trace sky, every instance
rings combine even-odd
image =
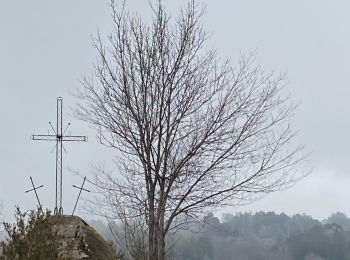
[[[350,180],[348,158],[350,119],[348,115],[349,110],[350,40],[350,30],[349,1],[303,0],[286,1],[276,0],[223,0],[219,1],[199,1],[206,5],[206,13],[202,20],[205,28],[212,34],[207,47],[214,47],[222,57],[231,57],[233,64],[241,53],[257,52],[256,61],[266,71],[287,71],[288,81],[287,89],[295,100],[300,104],[293,120],[293,127],[299,131],[296,141],[305,146],[306,152],[312,152],[303,170],[307,171],[312,169],[312,173],[289,189],[272,194],[247,206],[221,209],[226,212],[255,211],[275,211],[290,214],[303,213],[322,219],[337,211],[345,212],[350,217]],[[45,185],[38,191],[43,207],[54,208],[55,171],[54,143],[31,141],[31,134],[46,134],[50,128],[48,121],[55,122],[57,97],[62,95],[64,102],[64,124],[71,123],[70,132],[75,135],[88,135],[88,143],[70,143],[65,146],[63,179],[64,183],[63,205],[65,214],[71,214],[78,192],[71,184],[80,185],[84,176],[91,177],[91,164],[104,163],[111,168],[114,151],[101,146],[96,140],[94,130],[87,124],[74,118],[72,111],[77,100],[72,94],[79,88],[81,79],[91,73],[97,54],[91,43],[91,39],[99,30],[104,36],[112,30],[111,11],[106,0],[51,1],[45,0],[19,1],[1,0],[0,5],[0,88],[1,92],[0,113],[0,199],[4,204],[3,215],[5,219],[11,219],[16,204],[25,209],[36,208],[35,195],[24,192],[32,187],[28,176],[32,176],[36,185]],[[128,0],[129,9],[139,12],[146,20],[150,12],[148,0],[136,1]],[[167,10],[174,16],[187,1],[164,0]],[[67,167],[79,172],[81,176],[68,172]],[[86,200],[92,195],[84,194]],[[79,214],[86,214],[80,210]]]

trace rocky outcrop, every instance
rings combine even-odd
[[[63,260],[76,260],[80,259],[103,260],[113,260],[117,259],[114,251],[110,245],[91,227],[83,220],[76,216],[53,216],[48,220],[52,226],[52,229],[57,236],[59,244],[58,252],[59,251],[58,259]]]

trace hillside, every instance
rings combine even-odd
[[[285,214],[277,214],[273,212],[259,212],[255,214],[246,213],[232,214],[224,214],[220,219],[210,213],[203,219],[188,219],[191,223],[181,229],[173,236],[168,236],[168,259],[179,260],[291,260],[350,260],[350,219],[343,213],[335,213],[325,220],[320,221],[306,215],[300,214],[289,216]],[[103,221],[95,221],[90,223],[106,238],[110,237],[110,233],[107,227],[103,225]],[[117,228],[114,232],[119,232],[122,236],[123,226],[110,225]]]
[[[75,216],[53,216],[36,212],[32,212],[28,215],[17,210],[17,223],[13,224],[5,224],[9,239],[6,243],[2,245],[3,256],[0,255],[0,259],[39,260],[77,260],[81,259],[102,260],[117,260],[118,258],[111,243],[106,242],[95,230],[79,217]]]

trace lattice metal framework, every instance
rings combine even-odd
[[[50,121],[49,123],[55,134],[53,135],[49,134],[45,135],[32,135],[32,140],[51,141],[57,142],[55,147],[56,153],[56,187],[55,204],[54,215],[63,215],[63,205],[62,207],[63,199],[62,191],[63,181],[62,175],[63,157],[63,152],[64,148],[63,146],[63,142],[76,141],[84,142],[88,140],[86,136],[81,136],[65,135],[65,133],[71,124],[69,123],[63,132],[63,101],[62,97],[57,97],[57,111],[56,126],[55,130],[53,126]]]

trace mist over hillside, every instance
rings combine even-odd
[[[350,259],[350,220],[345,214],[338,212],[333,214],[325,220],[320,221],[306,215],[300,214],[289,216],[283,213],[279,214],[272,212],[259,212],[254,214],[249,213],[229,214],[223,214],[220,219],[212,214],[208,214],[204,219],[194,221],[168,239],[168,248],[171,259],[196,260],[229,260],[233,259],[238,260],[305,260],[342,260]],[[114,240],[113,236],[106,224],[101,220],[93,220],[89,222],[108,240]]]

